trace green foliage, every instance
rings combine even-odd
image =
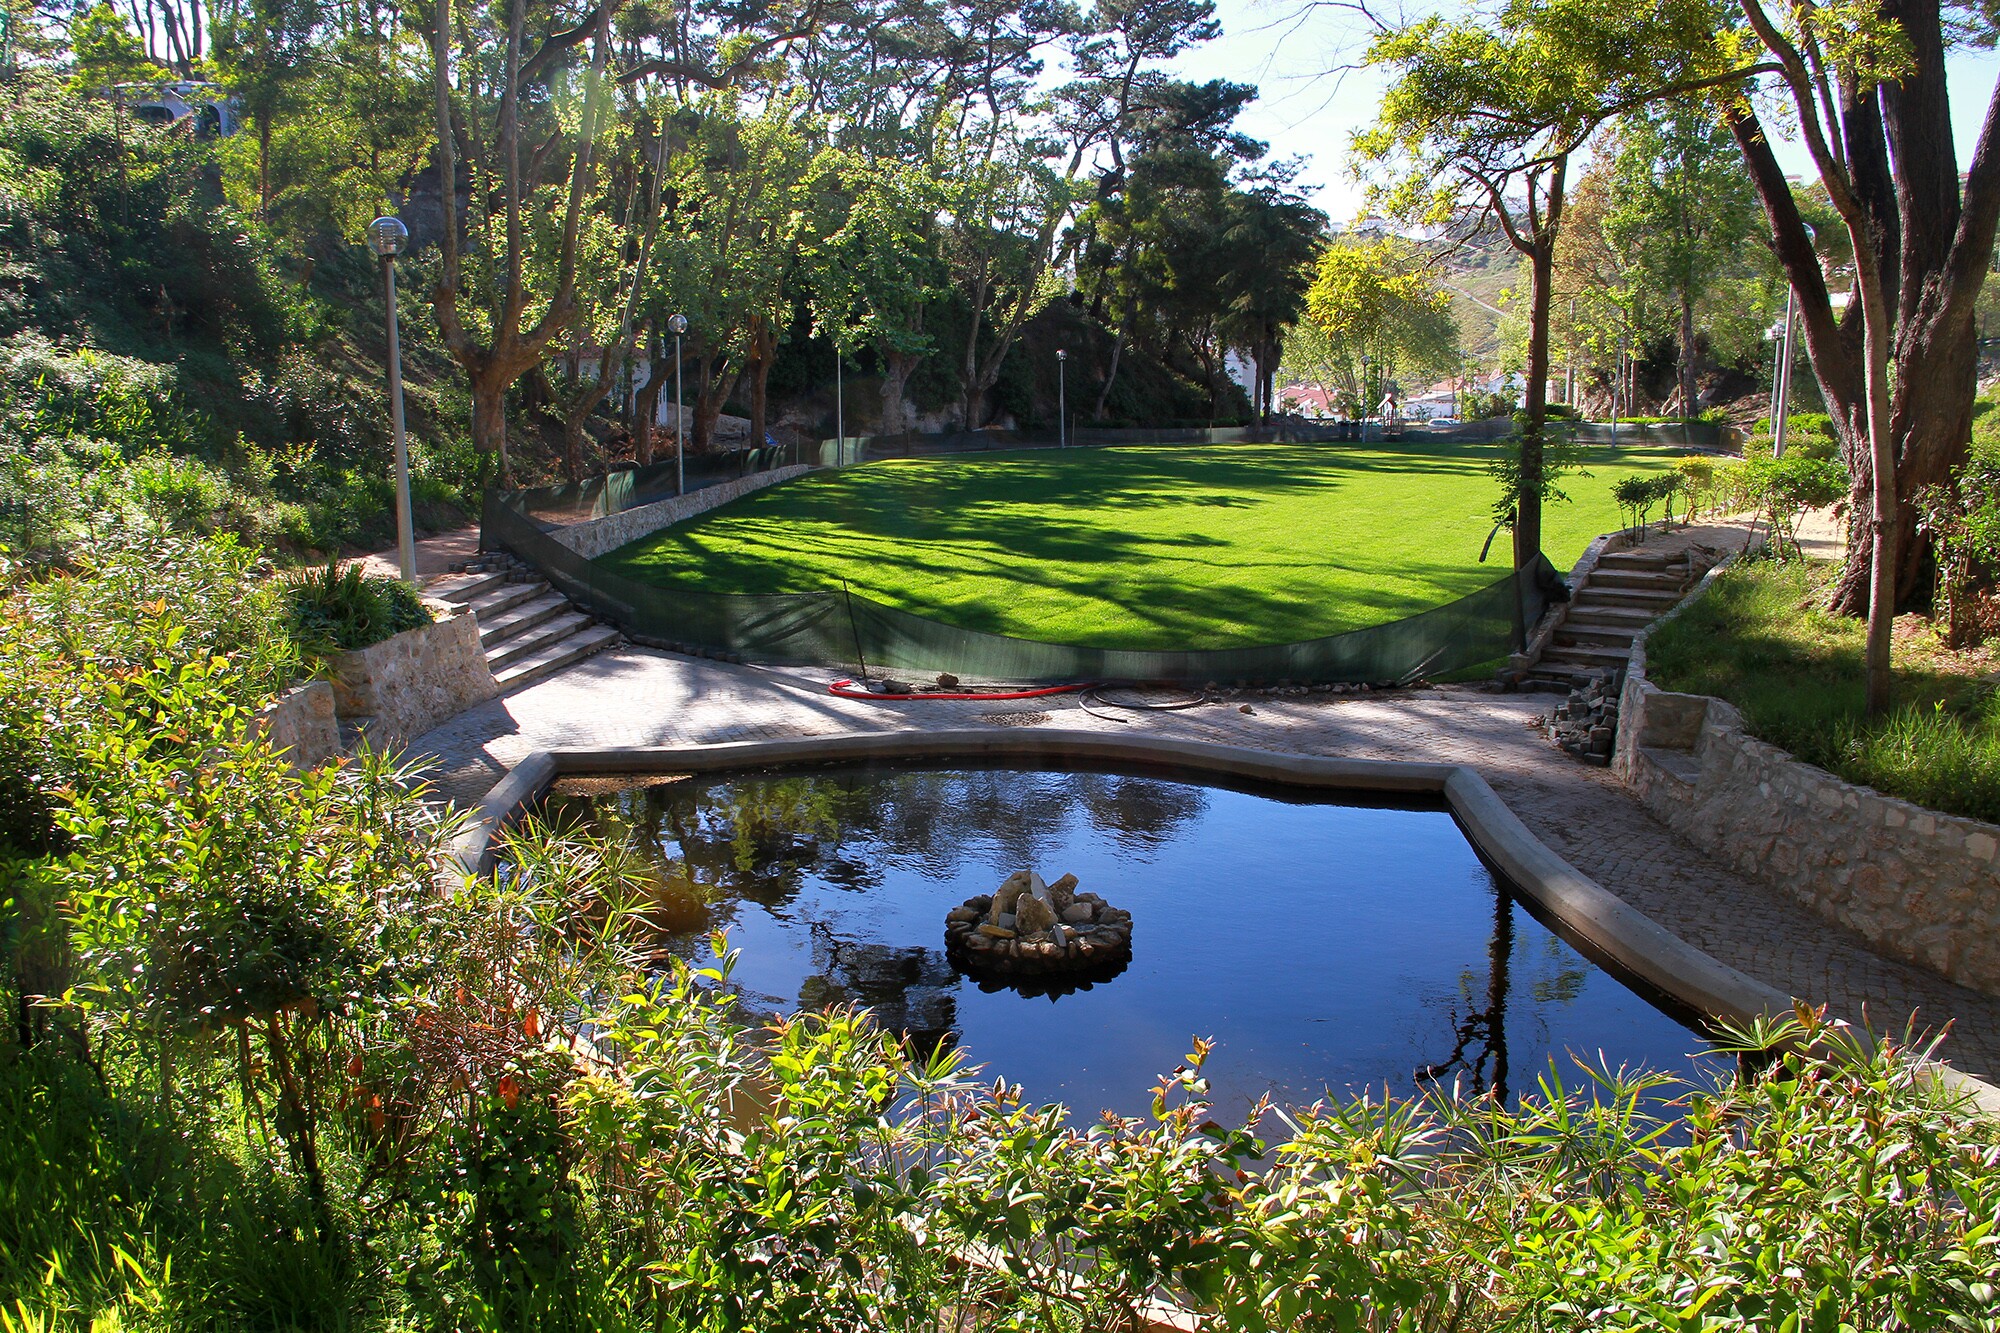
[[[1550,502],[1568,504],[1571,498],[1563,488],[1564,477],[1590,477],[1584,466],[1586,451],[1577,442],[1573,432],[1559,422],[1542,426],[1540,461],[1532,479],[1528,476],[1523,462],[1523,445],[1533,427],[1525,411],[1514,412],[1515,432],[1488,461],[1486,471],[1498,487],[1490,509],[1494,523],[1511,528],[1517,519],[1517,507],[1524,496],[1531,495],[1537,508]],[[1613,502],[1623,505],[1613,492]],[[1549,543],[1545,528],[1544,547]]]
[[[1931,485],[1919,491],[1914,499],[1920,514],[1920,529],[1932,539],[1936,556],[1937,616],[1943,622],[1946,642],[1951,647],[1965,647],[1984,637],[1974,583],[1981,574],[1990,579],[2000,568],[2000,441],[1976,435],[1968,457],[1947,485]]]
[[[1649,476],[1633,476],[1620,479],[1613,487],[1612,497],[1628,517],[1628,526],[1644,530],[1652,507],[1664,501],[1667,507],[1667,522],[1671,523],[1672,500],[1682,494],[1686,478],[1677,465],[1676,471]]]
[[[34,852],[61,841],[52,819],[59,791],[84,789],[101,776],[82,749],[107,722],[106,697],[100,683],[140,671],[208,673],[217,658],[231,663],[223,678],[230,707],[252,708],[289,682],[297,669],[297,652],[280,628],[278,611],[258,557],[226,536],[200,540],[172,537],[142,526],[101,530],[66,576],[29,580],[0,605],[0,815],[0,848]]]
[[[367,575],[360,564],[331,562],[321,570],[297,573],[285,579],[283,598],[287,631],[303,653],[315,655],[364,648],[433,621],[417,590],[395,577]]]
[[[1749,495],[1763,509],[1768,520],[1775,554],[1784,559],[1788,542],[1793,556],[1803,555],[1796,536],[1796,524],[1805,510],[1826,507],[1845,497],[1849,486],[1845,470],[1835,462],[1788,450],[1782,459],[1751,455],[1744,460],[1744,479]]]
[[[1364,397],[1381,384],[1361,385],[1359,372],[1365,357],[1384,379],[1401,373],[1418,383],[1455,368],[1458,362],[1458,330],[1448,296],[1435,281],[1416,246],[1398,237],[1388,237],[1369,242],[1335,241],[1322,252],[1306,302],[1309,319],[1328,344],[1328,355],[1348,389]],[[1378,415],[1374,402],[1362,404],[1367,415]]]

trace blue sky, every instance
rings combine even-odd
[[[1184,78],[1226,78],[1258,85],[1262,95],[1238,122],[1244,131],[1270,143],[1273,157],[1298,156],[1309,160],[1301,182],[1336,221],[1351,221],[1361,208],[1363,187],[1349,179],[1344,160],[1350,135],[1373,120],[1382,84],[1370,71],[1332,72],[1357,60],[1368,32],[1356,16],[1344,10],[1292,0],[1216,0],[1225,35],[1216,42],[1183,55],[1175,64]],[[1955,56],[1947,67],[1955,114],[1954,138],[1962,165],[1969,157],[2000,68],[2000,57],[1984,52]],[[1796,145],[1781,151],[1788,170],[1809,175],[1811,162]]]

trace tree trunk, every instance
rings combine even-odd
[[[1132,317],[1129,313],[1120,324],[1108,370],[1093,411],[1093,420],[1102,421],[1106,416],[1108,399],[1119,372],[1121,361],[1130,333]]]
[[[635,460],[642,466],[650,465],[654,460],[654,434],[656,427],[659,401],[669,379],[669,370],[658,362],[648,359],[648,379],[636,392],[632,424],[635,442]]]
[[[1897,590],[1898,484],[1894,443],[1891,436],[1889,370],[1892,315],[1879,272],[1862,237],[1857,236],[1856,293],[1862,300],[1868,379],[1867,407],[1873,479],[1870,580],[1865,658],[1867,712],[1875,718],[1887,714],[1891,701],[1892,639]]]
[[[771,320],[764,316],[755,316],[752,321],[749,355],[747,369],[750,377],[749,394],[750,446],[754,448],[763,446],[767,435],[767,392],[768,376],[775,356],[777,337]]]
[[[1681,415],[1684,421],[1691,421],[1696,417],[1695,362],[1695,337],[1692,296],[1688,286],[1683,283],[1679,295],[1680,312],[1678,377],[1681,399]]]
[[[258,217],[261,222],[267,220],[271,194],[269,169],[271,137],[271,118],[268,108],[259,112],[257,120],[258,152]]]
[[[908,381],[921,363],[922,356],[886,348],[878,348],[884,371],[880,388],[881,410],[878,428],[883,435],[902,434],[909,429],[905,398]]]
[[[468,376],[472,403],[472,440],[476,449],[495,457],[498,469],[497,484],[507,485],[510,475],[510,464],[507,448],[507,427],[505,405],[506,390],[515,376],[476,372]]]
[[[1536,236],[1530,253],[1531,287],[1530,322],[1524,403],[1526,421],[1521,436],[1520,481],[1514,530],[1514,562],[1517,569],[1529,567],[1541,553],[1542,524],[1541,497],[1543,478],[1548,369],[1550,360],[1550,315],[1554,238],[1553,226]]]

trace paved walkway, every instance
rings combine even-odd
[[[1072,696],[1021,702],[871,702],[837,699],[824,691],[832,673],[724,665],[635,647],[601,654],[566,672],[469,711],[420,739],[414,748],[439,758],[438,782],[453,800],[474,801],[512,765],[536,749],[564,746],[656,745],[937,727],[1048,725],[1161,735],[1343,757],[1457,762],[1477,768],[1539,838],[1590,876],[1693,944],[1767,984],[1887,1028],[1898,1028],[1914,1013],[1923,1026],[1954,1025],[1943,1053],[1964,1071],[1991,1080],[2000,1075],[2000,1001],[1871,953],[1858,938],[1703,855],[1646,813],[1607,772],[1578,764],[1542,739],[1534,720],[1555,701],[1552,695],[1508,695],[1477,687],[1443,687],[1351,696],[1252,697],[1247,715],[1236,700],[1181,713],[1137,715],[1128,723],[1094,717]]]

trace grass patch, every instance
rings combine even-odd
[[[1133,649],[1199,649],[1292,642],[1393,620],[1488,586],[1506,571],[1506,534],[1481,565],[1495,484],[1486,469],[1498,445],[1422,441],[1377,446],[1252,445],[1043,451],[887,462],[808,477],[767,490],[609,554],[601,564],[649,583],[739,593],[797,593],[850,587],[879,602],[965,628],[1051,642]],[[1565,569],[1597,534],[1620,526],[1611,488],[1623,477],[1664,471],[1677,455],[1669,450],[1585,450],[1586,475],[1567,479],[1572,502],[1547,507],[1544,548]]]
[[[1718,696],[1738,707],[1751,733],[1846,779],[1939,811],[2000,822],[2000,706],[1991,676],[1996,665],[1987,651],[1947,651],[1927,622],[1916,616],[1899,619],[1895,647],[1894,712],[1873,723],[1865,717],[1864,622],[1819,611],[1836,568],[1826,562],[1775,564],[1759,561],[1719,576],[1707,596],[1658,631],[1648,642],[1648,673],[1662,689]]]

